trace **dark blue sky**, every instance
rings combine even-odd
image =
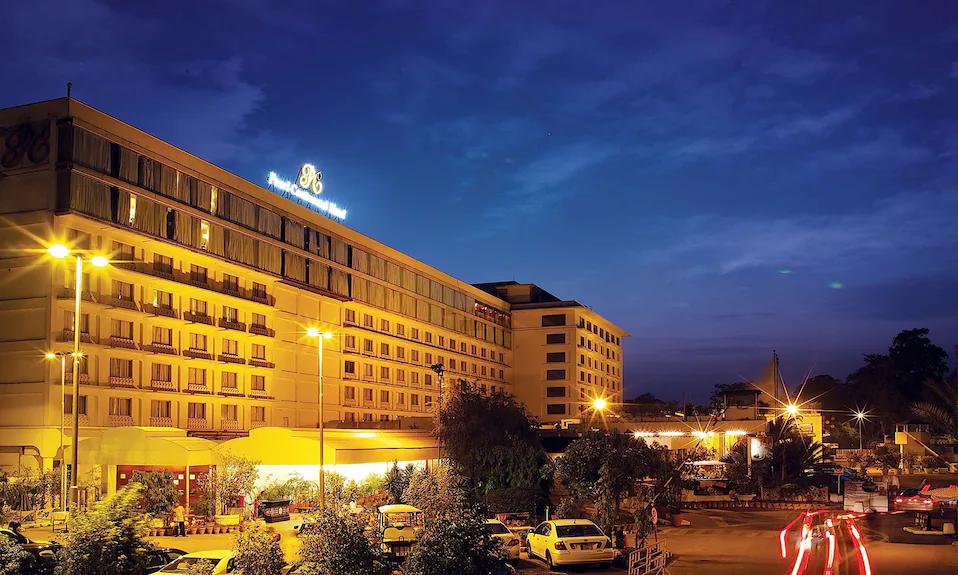
[[[301,163],[311,161],[324,171],[325,194],[350,210],[348,225],[469,282],[513,279],[538,283],[556,295],[585,303],[633,334],[625,351],[627,396],[649,391],[669,398],[686,391],[700,400],[714,383],[756,376],[776,348],[791,384],[809,370],[843,377],[859,365],[861,353],[882,351],[899,330],[925,326],[949,352],[958,339],[958,8],[953,1],[785,2],[591,2],[579,1],[383,2],[250,0],[152,3],[30,0],[3,5],[0,107],[61,96],[71,80],[75,97],[260,184],[271,169],[292,176]]]

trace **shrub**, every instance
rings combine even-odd
[[[6,536],[0,536],[0,575],[17,575],[26,571],[26,567],[30,559],[30,555],[24,551],[19,545]]]
[[[278,541],[274,540],[273,534],[268,532],[265,526],[253,524],[244,531],[238,534],[235,539],[234,544],[236,567],[245,575],[273,575],[281,572],[285,565],[284,555]]]
[[[936,457],[931,455],[926,455],[921,458],[921,467],[928,469],[934,469],[938,468],[941,464],[940,460]]]
[[[154,517],[166,518],[179,499],[179,495],[174,482],[174,476],[169,470],[146,472],[135,470],[133,474],[133,481],[142,484],[144,489],[145,510]]]
[[[474,510],[467,510],[457,516],[440,518],[436,523],[426,528],[407,557],[404,569],[405,575],[447,575],[453,573],[460,575],[500,575],[504,568],[504,561],[501,556],[501,542],[497,539],[492,538],[485,527],[483,516]]]
[[[207,560],[201,560],[187,566],[182,575],[212,575],[216,565],[212,562]]]
[[[300,552],[304,565],[301,572],[305,575],[387,575],[390,571],[378,549],[373,546],[364,532],[364,526],[359,518],[351,516],[332,507],[315,515],[316,523],[306,531],[302,538],[302,547]]]

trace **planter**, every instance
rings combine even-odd
[[[680,511],[671,513],[672,523],[674,527],[681,527],[684,518],[682,513]]]
[[[230,514],[224,514],[220,515],[216,515],[214,518],[215,525],[220,526],[235,526],[239,525],[240,519],[240,515]]]
[[[740,494],[736,496],[739,501],[751,501],[757,496],[754,494]]]

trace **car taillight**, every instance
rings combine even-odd
[[[897,503],[903,503],[903,499],[899,497],[900,498],[896,498],[895,501]]]
[[[519,545],[519,543],[520,543],[518,538],[512,538],[514,539],[510,539],[507,546],[511,547],[514,546]]]
[[[928,499],[925,499],[923,502],[923,504],[928,505],[932,504],[932,501]]]
[[[562,541],[557,541],[554,546],[556,550],[566,550],[566,546],[564,542]]]

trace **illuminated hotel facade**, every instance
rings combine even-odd
[[[443,364],[446,388],[463,379],[483,390],[517,395],[544,423],[578,416],[578,399],[599,396],[621,401],[621,339],[628,334],[575,302],[543,308],[517,302],[504,284],[468,285],[318,213],[346,214],[316,191],[318,178],[302,187],[271,174],[270,189],[248,182],[75,100],[64,98],[0,111],[0,237],[4,260],[0,270],[0,465],[10,468],[30,457],[46,468],[60,459],[62,418],[69,443],[72,414],[72,359],[62,379],[60,361],[44,360],[44,352],[69,353],[73,350],[75,281],[72,259],[56,260],[44,250],[58,242],[79,253],[107,255],[110,266],[84,269],[80,326],[83,355],[79,370],[80,440],[99,437],[112,428],[174,429],[184,436],[216,440],[243,437],[256,428],[317,429],[319,422],[317,340],[305,333],[310,326],[335,334],[323,343],[324,417],[327,426],[341,428],[402,428],[430,415],[441,389],[434,364]],[[422,458],[424,445],[397,458]]]

